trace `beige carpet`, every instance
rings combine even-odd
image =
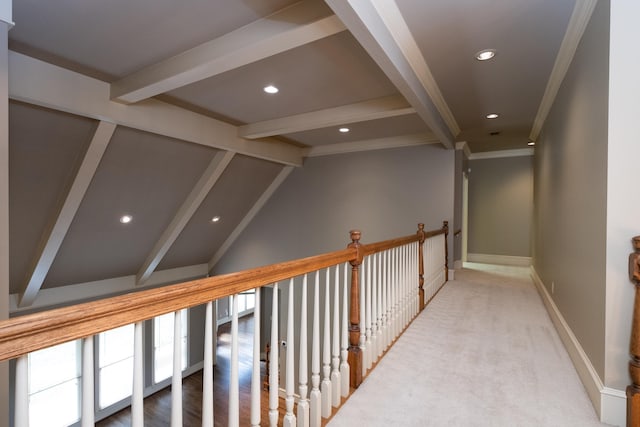
[[[446,285],[422,314],[418,316],[356,392],[329,423],[329,427],[354,426],[572,426],[580,427],[601,426],[592,405],[548,316],[541,300],[525,268],[478,266],[473,270],[467,268],[456,272],[455,279]]]

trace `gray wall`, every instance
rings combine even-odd
[[[469,160],[464,150],[458,148],[455,153],[455,167],[454,190],[454,219],[453,224],[450,230],[452,234],[462,229],[463,215],[463,174],[468,170],[469,164]],[[454,261],[462,260],[462,235],[460,234],[453,237],[453,251]]]
[[[424,222],[426,229],[441,228],[443,220],[453,221],[454,150],[446,150],[437,144],[412,147],[328,156],[308,159],[303,167],[293,171],[221,260],[215,268],[216,275],[341,249],[349,243],[349,230],[358,229],[362,230],[362,242],[367,243],[415,233],[419,222]],[[452,244],[448,260],[452,263]]]
[[[512,157],[470,160],[469,164],[471,171],[469,177],[469,222],[468,253],[527,257],[531,256],[531,246],[530,242],[533,207],[533,156]]]
[[[607,2],[599,2],[596,8],[545,124],[535,149],[534,218],[534,267],[550,294],[553,281],[555,290],[552,298],[586,353],[600,377],[604,379],[606,238],[607,176],[608,58],[609,11]]]

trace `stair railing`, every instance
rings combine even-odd
[[[94,425],[93,390],[93,337],[102,332],[134,323],[134,359],[132,399],[132,426],[143,426],[143,347],[142,322],[165,313],[175,313],[174,364],[171,426],[182,426],[180,310],[206,304],[202,426],[213,426],[213,336],[212,301],[231,296],[231,370],[228,401],[230,426],[240,426],[238,342],[238,294],[255,288],[255,299],[250,424],[257,427],[261,422],[261,386],[259,353],[261,289],[272,286],[272,312],[269,366],[269,424],[276,427],[280,421],[280,387],[284,385],[285,406],[282,426],[318,426],[336,410],[352,390],[358,387],[376,362],[448,279],[447,256],[448,226],[446,220],[441,229],[426,231],[421,223],[416,234],[371,244],[362,244],[360,231],[351,231],[351,242],[346,249],[310,257],[133,293],[12,318],[0,322],[0,362],[16,358],[14,425],[18,427],[29,426],[28,389],[28,353],[78,339],[83,340],[81,426]],[[278,353],[281,343],[278,318],[286,312],[284,372],[281,376]],[[286,306],[279,310],[279,288],[287,297]],[[299,316],[295,316],[295,306],[300,306]],[[296,365],[298,388],[294,385]],[[299,339],[294,341],[297,326]]]

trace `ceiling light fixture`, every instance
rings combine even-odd
[[[279,89],[276,87],[272,85],[268,85],[263,88],[264,92],[268,93],[269,94],[273,94],[278,93]]]
[[[499,115],[495,113],[490,113],[492,114],[487,114],[486,117],[488,119],[495,119],[499,117]]]
[[[346,133],[350,131],[350,129],[346,127],[341,127],[343,128],[339,128],[339,132],[344,133]]]
[[[213,218],[212,216],[211,222],[215,223],[219,221],[220,221],[221,217],[220,219],[220,216],[214,216]]]
[[[131,222],[132,220],[132,216],[130,215],[124,215],[120,217],[119,221],[123,224],[127,224]]]
[[[534,141],[530,141],[526,144],[529,146],[535,146],[535,142]]]
[[[476,53],[475,58],[479,61],[485,61],[494,58],[496,54],[496,50],[494,49],[486,49],[480,51]]]

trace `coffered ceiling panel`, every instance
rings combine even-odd
[[[208,263],[216,252],[260,197],[282,169],[282,165],[258,159],[240,155],[236,155],[211,191],[202,203],[158,267],[159,270],[188,265]],[[218,222],[211,222],[214,216],[220,217]]]
[[[118,128],[115,133],[105,153],[101,163],[44,283],[45,288],[136,274],[148,254],[216,153],[213,149],[127,128]],[[119,218],[126,214],[133,216],[129,224],[120,223]]]
[[[249,123],[344,105],[397,93],[395,88],[351,35],[346,31],[337,34],[193,84],[168,93],[173,97],[229,118],[238,123]],[[265,94],[262,89],[269,84],[279,87],[279,92],[274,95]]]
[[[62,201],[72,181],[97,125],[95,121],[52,110],[35,107],[12,101],[9,107],[9,132],[10,136],[9,155],[10,167],[9,171],[10,197],[10,289],[12,293],[20,291],[26,279],[30,265],[36,261],[35,257],[48,229],[53,225]]]
[[[424,123],[417,114],[408,114],[399,116],[354,123],[344,123],[350,131],[345,133],[339,131],[341,126],[336,126],[285,135],[287,138],[308,146],[317,146],[340,143],[351,142],[416,134],[429,132],[429,128]]]
[[[95,71],[107,77],[118,78],[167,58],[224,34],[296,2],[291,0],[246,0],[238,1],[216,0],[187,0],[183,1],[163,0],[112,0],[108,1],[64,0],[49,1],[35,0],[14,1],[13,10],[15,25],[10,36],[14,47],[48,59],[62,60],[68,67]]]

